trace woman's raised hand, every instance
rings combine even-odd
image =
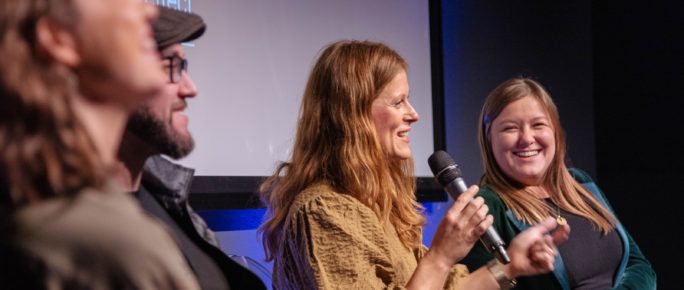
[[[473,198],[479,189],[477,186],[471,186],[468,190],[463,193],[457,198],[440,223],[433,238],[430,250],[427,255],[431,255],[443,265],[450,267],[463,258],[464,258],[486,229],[492,225],[493,217],[487,214],[489,210],[482,197]]]
[[[556,246],[567,240],[569,236],[570,228],[567,224],[557,228],[556,220],[550,217],[538,224],[522,232],[512,240],[508,250],[509,255],[511,259],[511,263],[506,265],[509,277],[526,276],[549,272],[553,270],[553,265],[557,251]]]

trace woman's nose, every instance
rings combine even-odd
[[[533,131],[527,128],[524,128],[520,130],[519,144],[517,144],[521,147],[526,147],[531,145],[534,144],[535,140],[535,135],[534,137]]]
[[[407,105],[405,115],[405,119],[409,122],[411,123],[416,122],[418,121],[420,117],[419,115],[412,105],[407,101]]]

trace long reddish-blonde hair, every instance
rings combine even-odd
[[[330,44],[323,50],[312,70],[303,97],[291,159],[277,167],[275,173],[261,185],[262,199],[268,208],[267,218],[260,228],[267,259],[272,260],[282,246],[282,230],[288,210],[297,195],[307,187],[315,183],[326,183],[337,192],[351,195],[373,210],[381,221],[394,226],[403,244],[409,248],[417,248],[421,242],[421,228],[424,222],[420,204],[415,201],[415,183],[412,160],[394,160],[389,158],[378,141],[371,115],[371,104],[389,82],[399,73],[407,70],[407,64],[400,55],[384,44],[358,41],[341,41]]]
[[[557,108],[550,96],[540,83],[528,78],[514,78],[504,82],[495,88],[487,97],[480,114],[478,136],[481,154],[483,158],[484,168],[484,174],[480,181],[482,187],[486,186],[497,192],[503,201],[514,213],[518,218],[530,224],[536,224],[548,216],[554,216],[556,209],[552,209],[521,184],[505,174],[496,161],[492,149],[490,130],[492,123],[509,104],[526,97],[534,97],[545,109],[553,128],[556,147],[554,157],[543,178],[542,185],[548,192],[553,202],[558,204],[560,208],[588,219],[605,233],[613,229],[616,221],[613,215],[589,192],[572,177],[565,163],[566,151],[566,142]]]
[[[79,96],[77,78],[73,71],[48,56],[36,39],[36,27],[40,20],[47,19],[71,31],[75,31],[79,16],[74,0],[3,0],[0,6],[0,111],[0,202],[12,208],[54,196],[70,196],[87,186],[101,186],[104,181],[104,170],[95,148],[89,136],[74,114],[71,103]]]

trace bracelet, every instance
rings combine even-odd
[[[509,279],[505,274],[503,269],[503,265],[499,263],[496,259],[492,259],[492,260],[488,262],[487,267],[490,272],[493,276],[499,285],[500,289],[504,290],[508,290],[516,286],[517,282],[515,279]]]

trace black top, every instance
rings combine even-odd
[[[577,290],[598,290],[611,289],[615,275],[615,271],[619,266],[623,252],[622,243],[616,231],[612,230],[606,235],[596,226],[588,220],[584,218],[561,209],[561,216],[566,219],[571,228],[570,238],[558,247],[568,274],[569,282],[572,289]],[[553,208],[552,213],[557,211],[556,205],[549,200],[546,202]]]
[[[182,229],[161,205],[147,190],[142,184],[139,191],[135,193],[143,208],[150,214],[154,216],[165,224],[173,233],[180,248],[188,263],[197,277],[200,285],[203,290],[217,290],[230,289],[228,282],[217,263],[194,242]]]

